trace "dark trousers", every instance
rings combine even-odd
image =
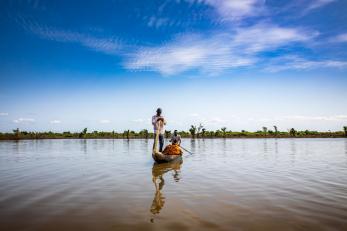
[[[163,134],[159,134],[158,141],[159,139],[159,152],[162,152],[163,151],[164,141],[164,135]]]

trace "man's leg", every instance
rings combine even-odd
[[[159,151],[162,152],[164,144],[164,137],[161,133],[159,136]]]

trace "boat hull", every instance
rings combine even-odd
[[[155,162],[156,161],[158,163],[164,163],[171,162],[179,160],[182,160],[182,156],[180,155],[166,155],[160,152],[154,152],[156,153],[152,153],[152,156]]]

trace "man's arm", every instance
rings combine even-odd
[[[156,121],[160,121],[164,122],[164,117],[160,116],[156,118]]]

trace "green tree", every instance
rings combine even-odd
[[[126,137],[129,141],[130,135],[130,130],[127,130],[125,131]]]
[[[147,129],[143,129],[140,133],[140,134],[142,137],[143,138],[148,139],[149,135],[149,133]]]
[[[86,138],[88,129],[86,128],[84,128],[81,133],[81,138]]]
[[[278,129],[276,125],[272,127],[274,127],[274,130],[276,136],[278,133]]]
[[[200,135],[200,133],[203,127],[204,126],[200,123],[197,129],[197,137],[201,136]]]
[[[165,130],[165,138],[167,139],[171,137],[171,131]]]
[[[206,129],[204,128],[202,128],[202,134],[201,132],[202,138],[204,138],[206,131]]]
[[[268,131],[267,127],[262,127],[264,135],[266,136],[267,134],[267,129]]]
[[[221,131],[220,130],[216,130],[214,133],[215,138],[216,137],[220,137],[221,135]]]
[[[345,135],[346,137],[347,135],[347,126],[345,126],[343,127]]]
[[[292,137],[296,136],[297,132],[294,128],[291,128],[289,132],[290,136],[294,136]]]
[[[14,129],[13,132],[16,139],[20,139],[19,138],[20,131],[18,127],[17,129]]]
[[[197,128],[195,127],[197,126],[191,125],[191,128],[189,129],[190,135],[191,133],[192,138],[195,138]]]
[[[226,136],[226,130],[227,128],[226,127],[222,127],[221,129],[224,139]]]

